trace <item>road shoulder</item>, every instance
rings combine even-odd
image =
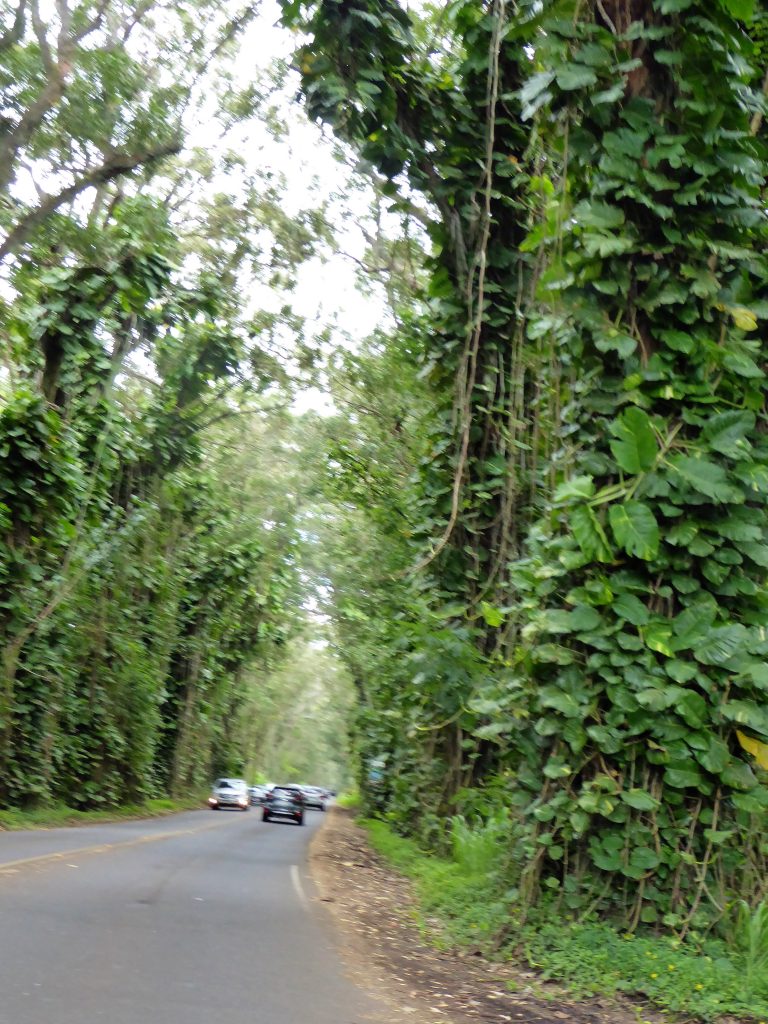
[[[353,980],[390,1003],[397,1020],[408,1020],[415,1024],[475,1024],[479,1022],[522,1022],[540,1024],[568,1021],[574,1024],[637,1024],[638,1019],[657,1022],[663,1018],[644,1007],[639,1018],[637,1008],[602,999],[576,1003],[567,1001],[557,988],[540,982],[535,973],[509,963],[494,963],[470,951],[438,949],[426,943],[417,925],[416,900],[410,882],[398,874],[368,845],[364,830],[355,825],[351,812],[335,807],[330,809],[323,827],[315,834],[310,850],[310,869],[321,903],[329,910],[347,969]]]

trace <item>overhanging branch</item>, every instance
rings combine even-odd
[[[58,193],[47,196],[39,205],[22,217],[0,246],[0,264],[23,243],[40,223],[63,205],[73,200],[87,188],[99,185],[134,171],[140,167],[145,167],[165,157],[177,154],[181,148],[181,141],[175,141],[154,149],[132,153],[119,153],[112,156],[102,165],[83,174],[71,184]]]

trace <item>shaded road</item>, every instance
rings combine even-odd
[[[323,815],[308,811],[306,827],[262,823],[256,809],[249,813],[196,811],[157,820],[27,833],[0,833],[0,1024],[235,1024],[356,1024],[386,1016],[386,1012],[345,978],[328,934],[310,906],[311,885],[304,870],[308,842]]]

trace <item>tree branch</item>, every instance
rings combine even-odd
[[[28,0],[20,0],[19,4],[16,11],[13,23],[0,37],[0,54],[10,48],[21,40],[23,36],[26,22],[26,11]]]
[[[47,196],[45,200],[19,220],[0,247],[0,264],[10,254],[16,251],[38,225],[64,204],[71,201],[87,188],[97,186],[159,160],[179,152],[181,148],[181,141],[176,141],[154,149],[135,153],[119,153],[112,156],[102,165],[83,174],[73,183],[56,194]]]

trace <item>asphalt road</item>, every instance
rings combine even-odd
[[[386,1011],[345,977],[327,926],[319,916],[305,867],[308,842],[323,818],[320,812],[307,812],[306,826],[262,822],[255,808],[248,813],[199,811],[148,821],[31,832],[0,833],[0,1024],[269,1024],[354,1024],[386,1018]]]

